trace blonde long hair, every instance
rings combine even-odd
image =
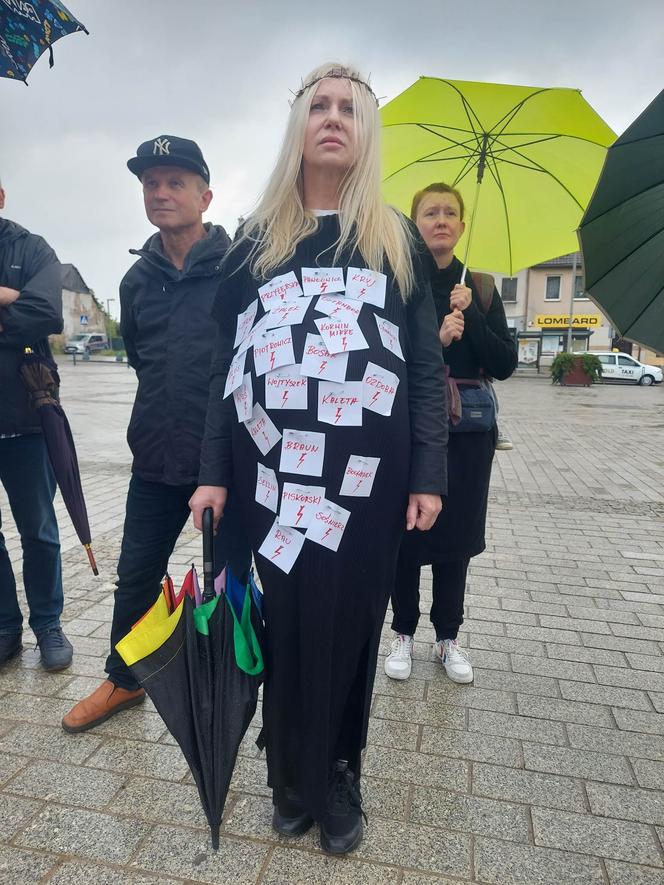
[[[352,95],[356,140],[355,163],[346,175],[339,196],[340,234],[336,242],[335,263],[346,248],[358,247],[369,268],[382,272],[385,258],[389,264],[405,301],[413,289],[414,275],[411,254],[412,236],[405,218],[382,200],[380,186],[380,122],[375,98],[358,71],[351,67],[332,63],[319,66],[305,78],[303,88],[293,101],[282,145],[273,171],[255,209],[247,219],[237,245],[245,241],[253,242],[248,258],[252,273],[259,278],[266,278],[278,267],[293,256],[299,243],[318,229],[319,219],[303,205],[302,159],[310,107],[320,81],[327,74],[339,77],[347,76]]]

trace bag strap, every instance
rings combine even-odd
[[[495,278],[489,274],[480,272],[472,271],[471,275],[477,291],[482,309],[485,315],[488,314],[491,304],[495,287]]]

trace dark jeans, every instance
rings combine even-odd
[[[23,551],[23,581],[29,608],[29,625],[37,637],[46,630],[59,626],[63,605],[63,593],[59,533],[53,502],[56,486],[44,439],[41,434],[27,434],[16,438],[0,439],[0,479],[6,491],[11,509],[21,540]],[[16,634],[21,632],[23,619],[18,602],[15,578],[3,536],[0,530],[0,634]]]
[[[135,690],[139,685],[115,648],[116,643],[123,638],[158,597],[161,581],[178,538],[190,514],[188,502],[196,486],[173,486],[144,480],[136,476],[131,476],[127,499],[123,538],[117,571],[118,577],[111,632],[111,652],[106,661],[106,673],[115,685],[128,690]],[[215,539],[215,572],[219,572],[227,562],[236,575],[244,577],[251,567],[251,551],[234,496],[230,496]]]
[[[463,620],[465,587],[467,571],[470,558],[432,564],[433,580],[433,601],[430,613],[430,619],[435,629],[437,639],[456,639]],[[413,636],[416,631],[420,613],[419,607],[420,597],[419,588],[421,567],[409,558],[400,553],[398,560],[395,587],[391,597],[393,612],[392,629],[398,633]]]

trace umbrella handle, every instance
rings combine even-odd
[[[214,581],[214,552],[213,548],[214,532],[213,509],[207,506],[203,511],[202,518],[203,550],[203,582],[204,586],[203,601],[207,602],[215,598]]]

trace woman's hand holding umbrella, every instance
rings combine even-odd
[[[192,511],[194,526],[200,531],[202,531],[202,516],[203,512],[207,507],[211,507],[213,511],[213,522],[215,531],[221,518],[222,518],[227,499],[228,491],[226,487],[218,486],[205,485],[199,486],[189,501],[189,506]]]
[[[448,347],[454,341],[461,339],[464,331],[464,316],[460,309],[456,308],[451,313],[446,315],[440,328],[439,335],[441,342],[444,347]]]

